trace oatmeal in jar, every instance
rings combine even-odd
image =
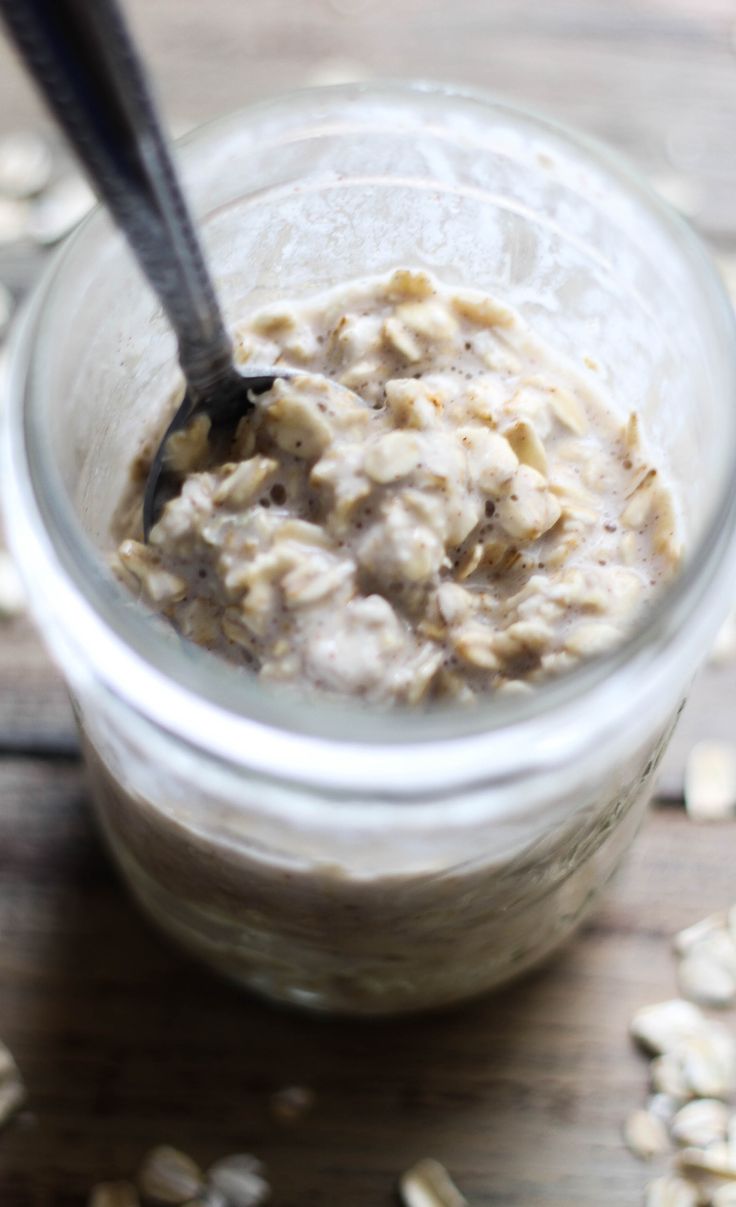
[[[398,269],[388,276],[359,281],[299,303],[273,305],[251,316],[238,335],[241,362],[289,370],[240,423],[225,463],[211,464],[205,415],[172,440],[172,457],[184,480],[180,496],[168,503],[146,546],[140,538],[140,489],[127,513],[117,559],[119,572],[148,605],[165,615],[184,637],[275,682],[296,684],[376,702],[470,701],[486,691],[520,691],[616,644],[679,562],[677,525],[671,496],[645,450],[635,412],[622,424],[584,375],[539,339],[517,313],[481,291],[444,286],[424,271]]]
[[[477,291],[445,287],[426,273],[400,268],[385,279],[361,281],[298,305],[282,304],[252,316],[240,336],[241,361],[289,369],[239,424],[227,462],[209,466],[208,419],[203,415],[173,440],[173,455],[183,476],[182,494],[167,504],[147,546],[129,535],[117,552],[123,576],[189,640],[256,670],[265,680],[296,683],[376,701],[469,700],[488,690],[521,690],[615,644],[679,561],[672,499],[643,451],[636,413],[621,424],[577,371],[554,355],[512,310]]]

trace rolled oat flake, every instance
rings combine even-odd
[[[258,1159],[249,1154],[232,1154],[216,1162],[207,1172],[207,1191],[213,1190],[220,1193],[228,1203],[228,1207],[258,1207],[269,1198],[270,1188],[264,1176],[264,1167]]]
[[[691,1038],[701,1030],[705,1020],[704,1016],[697,1006],[682,999],[672,999],[667,1001],[643,1007],[637,1011],[632,1020],[630,1026],[632,1036],[643,1048],[652,1053],[661,1054],[672,1050],[685,1040]]]
[[[674,1176],[667,1176],[657,1179],[648,1185],[646,1197],[646,1207],[697,1207],[700,1200],[697,1190],[692,1184],[684,1179]]]
[[[440,1162],[430,1158],[426,1158],[419,1161],[402,1175],[399,1185],[400,1194],[404,1207],[468,1207],[467,1201],[454,1184],[448,1172]]]
[[[736,1182],[729,1184],[725,1184],[715,1190],[711,1202],[713,1207],[736,1207]]]
[[[28,223],[28,235],[41,245],[50,245],[56,243],[69,233],[86,215],[95,203],[94,193],[83,178],[78,176],[68,176],[55,183],[32,207]]]
[[[26,595],[20,578],[10,555],[0,549],[0,621],[9,620],[19,615],[24,609],[26,601]]]
[[[11,1076],[0,1082],[0,1129],[4,1126],[21,1107],[25,1099],[25,1091],[19,1076]]]
[[[736,976],[731,970],[709,955],[695,950],[682,959],[678,969],[678,981],[681,992],[689,999],[702,1005],[717,1007],[729,1006],[736,998]]]
[[[194,1161],[186,1154],[170,1146],[158,1146],[150,1151],[145,1157],[138,1176],[138,1184],[143,1194],[159,1203],[179,1207],[197,1196],[202,1186],[203,1180],[202,1172]]]
[[[26,199],[40,192],[48,185],[52,170],[52,158],[50,150],[42,138],[32,133],[15,133],[0,140],[0,194],[6,197],[17,199]]]
[[[688,758],[685,775],[685,802],[688,813],[695,821],[718,821],[732,817],[736,811],[736,747],[728,743],[704,740],[694,746]]]
[[[24,202],[0,196],[0,245],[16,243],[28,237],[29,233],[30,213],[28,205]]]
[[[307,1087],[301,1086],[286,1086],[275,1092],[270,1099],[271,1112],[279,1122],[288,1123],[295,1122],[311,1109],[314,1103],[314,1092]]]
[[[7,1047],[0,1042],[0,1129],[9,1121],[24,1102],[25,1098],[25,1090],[19,1070],[11,1053]]]
[[[725,1140],[729,1122],[729,1109],[722,1101],[714,1099],[697,1099],[682,1106],[673,1119],[671,1127],[671,1134],[678,1143],[690,1147],[707,1147],[714,1143]]]
[[[635,1110],[627,1119],[624,1128],[624,1136],[628,1147],[633,1154],[643,1160],[648,1160],[657,1155],[667,1152],[670,1147],[667,1129],[663,1121],[655,1115],[645,1110]]]

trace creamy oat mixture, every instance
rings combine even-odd
[[[465,702],[493,690],[522,690],[616,644],[679,562],[677,527],[671,497],[643,448],[636,414],[621,424],[582,375],[540,340],[517,314],[481,291],[445,287],[425,272],[400,269],[383,278],[363,280],[300,303],[275,305],[254,314],[240,332],[239,359],[254,366],[282,365],[296,372],[257,400],[255,414],[242,420],[226,464],[209,465],[206,418],[179,437],[173,456],[186,479],[180,497],[169,503],[145,546],[140,538],[140,488],[117,554],[119,572],[144,601],[167,617],[183,636],[274,681],[294,683],[383,703],[452,698]]]

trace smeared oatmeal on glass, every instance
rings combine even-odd
[[[183,636],[273,681],[294,683],[383,703],[472,698],[494,690],[522,690],[616,644],[679,563],[677,524],[670,494],[646,456],[635,413],[622,423],[575,368],[539,339],[515,312],[478,290],[448,288],[423,271],[400,269],[385,277],[360,281],[300,303],[273,305],[251,316],[240,332],[239,359],[259,367],[274,365],[296,371],[256,400],[256,409],[239,426],[226,464],[207,465],[207,420],[203,417],[181,437],[174,454],[186,475],[181,495],[167,505],[146,546],[140,539],[141,488],[127,517],[117,559],[119,572],[146,603],[167,617]]]

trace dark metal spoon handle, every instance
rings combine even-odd
[[[206,395],[232,370],[232,350],[202,251],[151,96],[146,75],[116,0],[0,0],[0,14],[24,61],[85,166],[96,189],[126,236],[143,270],[162,303],[178,339],[180,362],[194,397]]]

